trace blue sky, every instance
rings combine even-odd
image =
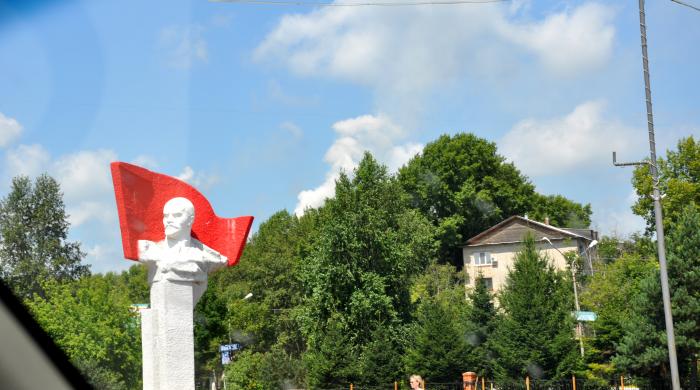
[[[255,215],[257,225],[279,209],[301,212],[305,206],[317,206],[333,191],[333,180],[341,169],[350,170],[367,149],[394,170],[441,134],[467,131],[497,143],[500,153],[519,167],[543,194],[561,194],[593,207],[593,227],[605,234],[626,235],[643,227],[643,221],[629,212],[634,199],[630,170],[612,167],[610,153],[616,149],[621,160],[638,160],[648,155],[637,2],[553,1],[506,1],[502,3],[390,7],[327,7],[258,5],[204,1],[0,1],[0,196],[7,193],[13,175],[48,172],[61,182],[72,224],[71,239],[80,240],[94,271],[122,270],[134,263],[123,260],[108,165],[111,160],[127,161],[189,181],[202,190],[220,216]],[[700,135],[700,52],[700,13],[666,0],[647,4],[651,75],[659,155],[683,137]]]

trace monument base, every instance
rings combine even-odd
[[[194,343],[194,336],[193,311],[195,302],[195,295],[199,290],[194,282],[162,281],[152,282],[150,291],[151,303],[151,308],[142,311],[143,386],[143,390],[195,390]]]

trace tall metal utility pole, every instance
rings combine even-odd
[[[658,253],[660,268],[660,274],[667,340],[672,383],[673,390],[680,390],[679,374],[677,361],[671,304],[668,280],[662,210],[660,202],[661,198],[659,188],[659,177],[658,173],[652,107],[648,59],[644,0],[639,0],[640,27],[643,69],[645,87],[646,105],[650,151],[650,159],[648,163],[652,177],[654,208]],[[639,165],[644,163],[617,163],[615,153],[613,151],[613,163],[617,166]]]

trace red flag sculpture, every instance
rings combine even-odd
[[[234,218],[221,218],[216,215],[207,199],[193,187],[178,179],[123,162],[112,162],[111,168],[121,231],[124,255],[127,259],[138,260],[138,240],[160,241],[164,238],[163,207],[167,201],[176,197],[183,197],[189,199],[195,207],[195,218],[192,228],[192,236],[207,246],[228,258],[228,266],[234,266],[239,260],[253,221],[253,216],[245,216]]]

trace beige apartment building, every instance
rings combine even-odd
[[[513,265],[515,255],[521,248],[523,240],[529,232],[535,239],[538,250],[546,254],[556,268],[562,270],[569,270],[569,265],[562,254],[573,251],[583,256],[584,260],[584,272],[588,273],[592,272],[592,260],[597,240],[597,232],[589,229],[558,228],[545,223],[518,216],[513,216],[469,239],[463,247],[464,272],[468,274],[467,285],[472,287],[476,276],[480,271],[485,280],[493,291],[498,291],[505,284],[508,271]]]

